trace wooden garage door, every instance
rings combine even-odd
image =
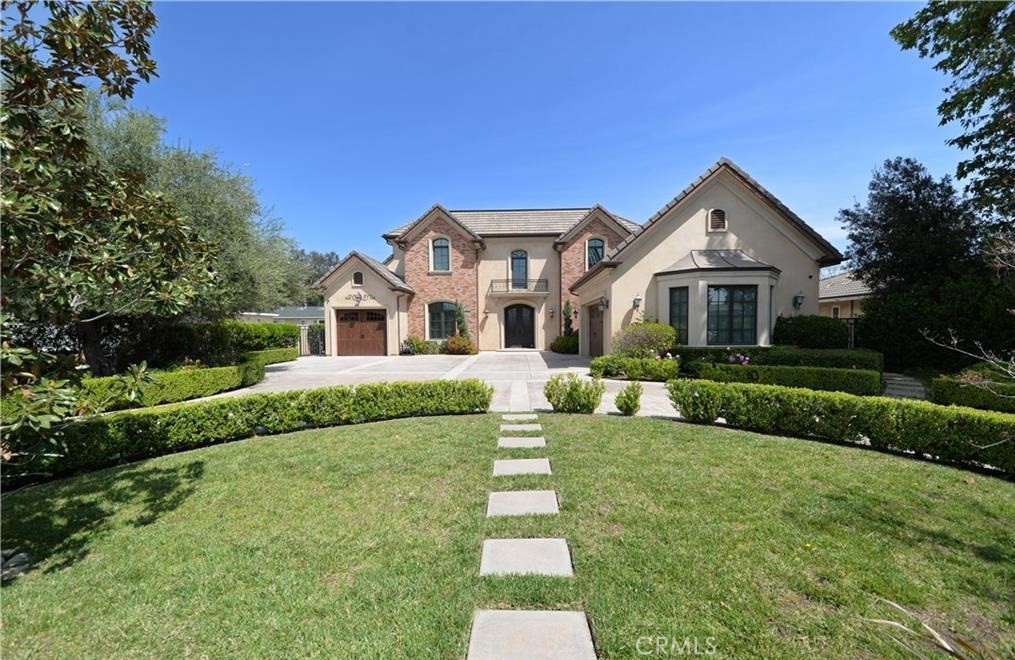
[[[336,333],[336,354],[341,355],[386,355],[386,313],[382,311],[350,310],[337,310]]]

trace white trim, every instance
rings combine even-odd
[[[724,233],[728,231],[728,212],[723,208],[716,207],[707,209],[706,218],[706,233]],[[721,212],[723,215],[723,225],[722,229],[712,229],[712,214],[717,211]]]
[[[587,272],[590,268],[588,257],[589,242],[593,240],[601,240],[603,243],[603,252],[600,261],[604,260],[608,254],[609,246],[607,237],[596,234],[588,236],[584,243],[584,272]]]
[[[452,242],[449,236],[442,234],[434,234],[428,241],[429,272],[451,273],[453,269],[452,248]],[[434,266],[434,242],[442,239],[448,241],[448,270],[436,270]]]

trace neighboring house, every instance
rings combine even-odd
[[[865,299],[871,294],[868,286],[854,276],[852,272],[846,272],[821,279],[819,285],[819,314],[826,317],[847,319],[862,316]]]
[[[325,308],[321,306],[287,306],[281,307],[270,313],[246,312],[239,313],[239,320],[250,322],[263,322],[284,323],[300,325],[312,325],[325,323]]]
[[[732,162],[723,158],[642,226],[598,206],[585,208],[494,210],[449,210],[436,204],[415,220],[382,235],[394,250],[383,263],[358,252],[352,252],[316,283],[324,295],[327,354],[396,354],[407,336],[444,340],[454,331],[454,301],[462,302],[469,330],[482,351],[511,347],[545,349],[562,331],[561,309],[568,300],[574,307],[582,354],[608,353],[613,333],[643,316],[676,326],[682,343],[692,345],[768,345],[774,320],[780,314],[817,313],[818,269],[841,262],[842,256],[836,249]]]

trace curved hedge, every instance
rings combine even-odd
[[[713,424],[720,417],[732,426],[768,434],[783,435],[867,444],[875,448],[924,455],[941,462],[977,467],[989,466],[1015,476],[1015,415],[950,406],[946,407],[920,401],[858,396],[834,392],[823,392],[778,386],[735,383],[719,383],[701,380],[673,380],[667,386],[671,400],[683,418],[692,422]]]
[[[122,398],[107,402],[101,410],[109,411],[152,406],[185,401],[254,385],[264,379],[265,365],[294,360],[298,357],[298,348],[284,348],[249,352],[244,354],[242,362],[236,365],[206,368],[193,368],[151,373],[151,382],[141,385],[139,398],[133,401]],[[101,377],[82,380],[79,392],[82,398],[97,401],[107,400],[112,390],[117,387],[118,377]]]
[[[792,387],[808,388],[814,390],[847,392],[852,394],[871,396],[880,394],[882,390],[880,373],[874,370],[768,365],[735,365],[718,363],[714,364],[701,361],[687,367],[698,378],[720,382],[734,382],[777,385]]]
[[[1015,384],[999,383],[992,383],[990,387],[994,392],[971,385],[950,377],[944,376],[932,379],[930,394],[931,400],[938,404],[964,406],[986,410],[1015,413]]]
[[[295,431],[309,428],[351,424],[403,417],[484,412],[488,410],[494,390],[478,379],[455,381],[431,381],[366,384],[353,387],[339,386],[297,391],[248,395],[146,409],[123,411],[72,422],[64,430],[65,455],[48,458],[42,469],[55,475],[156,456],[246,437]]]
[[[726,363],[730,352],[746,356],[756,365],[806,366],[830,368],[867,369],[879,371],[884,371],[884,362],[882,353],[866,349],[814,349],[783,346],[732,347],[729,351],[724,347],[699,347],[679,346],[672,349],[672,353],[680,357],[685,364],[698,360],[704,359],[709,361]]]
[[[629,380],[637,380],[663,382],[673,379],[678,376],[680,361],[675,359],[635,358],[612,354],[595,357],[590,364],[590,375],[596,378],[625,378]]]

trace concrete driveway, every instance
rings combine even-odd
[[[491,409],[495,411],[525,411],[551,408],[542,393],[545,382],[554,374],[571,372],[588,375],[589,358],[538,351],[520,350],[483,352],[473,356],[428,355],[424,356],[371,357],[367,356],[331,357],[316,356],[302,357],[295,361],[267,366],[265,380],[252,387],[228,393],[233,395],[243,393],[284,391],[334,385],[347,385],[386,381],[413,381],[439,379],[480,378],[496,388]],[[644,383],[641,415],[676,417],[661,383]],[[613,402],[616,394],[627,383],[607,380],[607,391],[597,412],[617,412]]]

